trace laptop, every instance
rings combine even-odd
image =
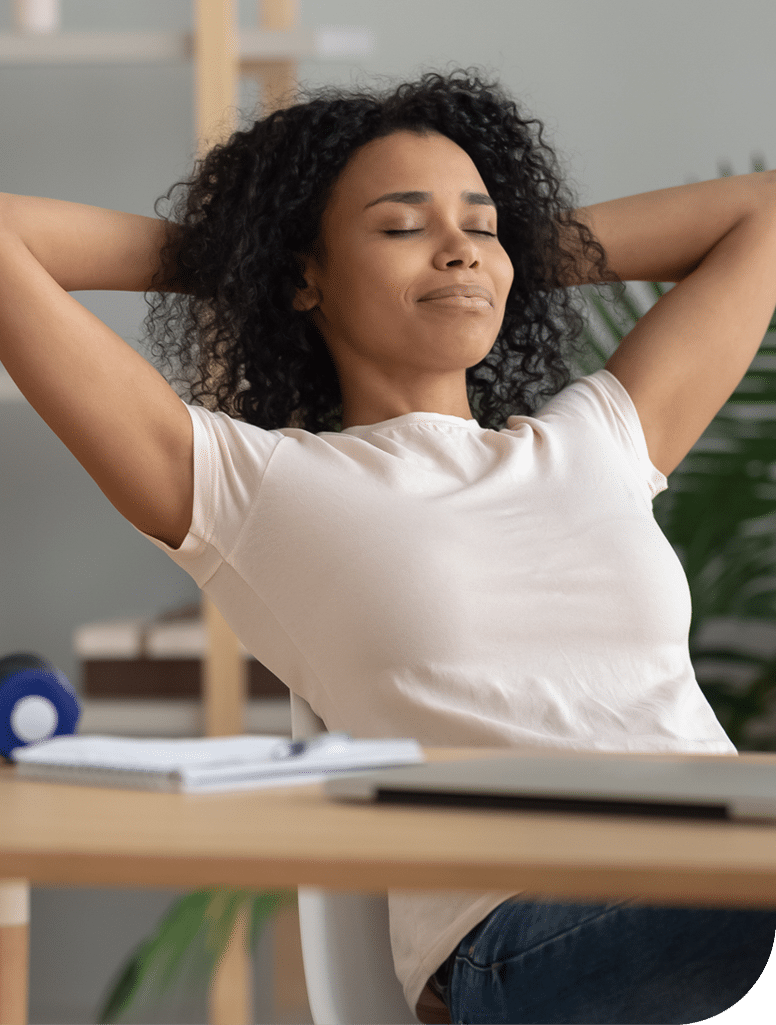
[[[491,758],[432,762],[361,772],[330,778],[323,783],[326,795],[335,801],[368,802],[529,811],[626,815],[694,819],[719,819],[771,823],[776,821],[776,762],[746,762],[734,755],[692,757],[664,755],[619,756],[609,753],[593,758],[589,753],[508,755]]]

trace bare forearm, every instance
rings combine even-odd
[[[609,265],[622,281],[679,282],[694,270],[720,241],[743,220],[758,212],[772,211],[776,205],[776,172],[771,171],[723,178],[639,194],[579,209],[574,215],[587,224],[606,251]]]
[[[163,220],[59,200],[0,193],[0,229],[17,235],[39,262],[61,287],[68,291],[91,290],[144,291],[151,288],[153,278],[160,266],[160,251],[167,240],[169,228]],[[169,270],[164,272],[168,285],[162,290],[179,290],[170,280]]]

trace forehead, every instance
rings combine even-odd
[[[487,192],[478,170],[466,151],[444,135],[434,133],[424,137],[405,130],[369,142],[354,153],[340,175],[332,192],[332,204],[362,211],[367,204],[385,193],[399,191],[426,191],[436,193],[453,193],[457,198],[463,190]]]

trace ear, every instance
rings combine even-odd
[[[320,304],[321,297],[317,287],[308,284],[306,288],[298,290],[292,304],[294,309],[300,312],[308,312],[316,308]]]
[[[311,265],[311,257],[295,254],[300,267],[301,272],[305,279],[305,288],[298,289],[292,304],[294,309],[300,312],[307,312],[318,306],[322,298],[319,288],[315,285]]]

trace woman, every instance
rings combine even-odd
[[[457,70],[373,94],[324,89],[237,132],[196,167],[173,216],[151,219],[33,197],[2,196],[0,222],[0,356],[20,389],[130,522],[192,575],[256,656],[309,702],[330,728],[360,736],[413,735],[426,745],[540,746],[597,750],[736,753],[698,687],[688,655],[689,593],[679,562],[652,517],[651,500],[735,388],[758,349],[776,302],[776,181],[772,172],[699,183],[576,209],[535,120],[526,119],[497,83]],[[410,1006],[427,1021],[506,1022],[686,1022],[714,1016],[740,999],[760,976],[773,946],[776,913],[639,907],[634,898],[597,905],[538,902],[516,892],[393,892],[389,893],[394,964]],[[676,282],[625,338],[603,370],[572,383],[567,358],[582,323],[568,286],[619,279]],[[178,366],[191,391],[187,405],[146,361],[67,294],[94,288],[152,291],[148,327],[158,355]]]

